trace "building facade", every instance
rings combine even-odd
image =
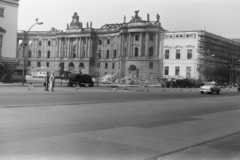
[[[17,32],[18,12],[19,0],[0,0],[0,81],[4,75],[15,70],[16,64],[17,66],[16,52],[17,40],[16,42],[17,36]]]
[[[239,47],[240,43],[228,39],[203,31],[183,31],[173,32],[164,30],[161,25],[160,21],[160,17],[157,13],[155,21],[150,21],[149,15],[146,16],[146,20],[144,20],[138,15],[139,11],[135,11],[135,14],[128,23],[125,16],[122,23],[112,24],[106,24],[98,29],[92,27],[92,22],[87,22],[85,28],[76,12],[72,17],[72,21],[67,26],[66,31],[61,31],[51,27],[51,31],[41,32],[29,32],[28,37],[32,43],[28,46],[27,65],[27,74],[45,69],[52,71],[63,67],[65,71],[79,73],[87,73],[96,76],[103,76],[106,74],[112,74],[121,77],[129,77],[140,80],[155,80],[163,78],[171,79],[184,78],[199,80],[220,79],[225,79],[237,81],[239,80],[237,65],[237,61],[232,61],[240,55]],[[23,38],[23,31],[18,31],[18,42]],[[18,50],[17,55],[20,61],[22,53]],[[232,66],[231,70],[228,66]]]

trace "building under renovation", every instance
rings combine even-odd
[[[19,45],[16,57],[27,67],[23,68],[29,76],[33,72],[45,70],[49,71],[60,70],[63,72],[87,73],[93,76],[111,74],[120,77],[130,77],[133,79],[153,81],[165,78],[168,79],[191,79],[204,81],[207,80],[224,80],[230,82],[239,82],[239,77],[240,43],[232,40],[203,31],[181,31],[175,32],[164,30],[160,22],[160,17],[157,13],[154,21],[150,21],[150,15],[146,14],[146,19],[142,19],[139,15],[139,11],[136,11],[128,23],[124,15],[123,22],[112,24],[106,24],[99,28],[93,28],[92,22],[88,22],[84,26],[79,17],[75,12],[65,31],[62,31],[52,27],[50,31],[29,32],[27,40],[29,45],[25,53],[24,64],[23,61],[23,52]],[[26,32],[22,31],[18,31],[18,41],[22,40]]]

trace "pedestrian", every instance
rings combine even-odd
[[[35,91],[35,90],[32,83],[30,83],[28,89],[28,91]]]
[[[51,73],[49,80],[50,86],[49,84],[50,88],[51,89],[49,90],[53,92],[54,90],[55,80],[54,73]]]

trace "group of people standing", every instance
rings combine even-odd
[[[53,92],[54,90],[55,84],[55,80],[54,73],[51,73],[49,79],[49,90]]]
[[[46,88],[45,87],[45,91],[49,91],[47,90],[54,92],[55,82],[55,80],[54,73],[50,73],[50,77],[49,74],[47,74],[46,79],[46,80],[45,84],[44,84]],[[34,87],[32,83],[29,83],[28,91],[35,91]]]

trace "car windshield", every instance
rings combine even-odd
[[[210,86],[215,86],[215,83],[211,82],[207,82],[207,83],[204,84]]]

